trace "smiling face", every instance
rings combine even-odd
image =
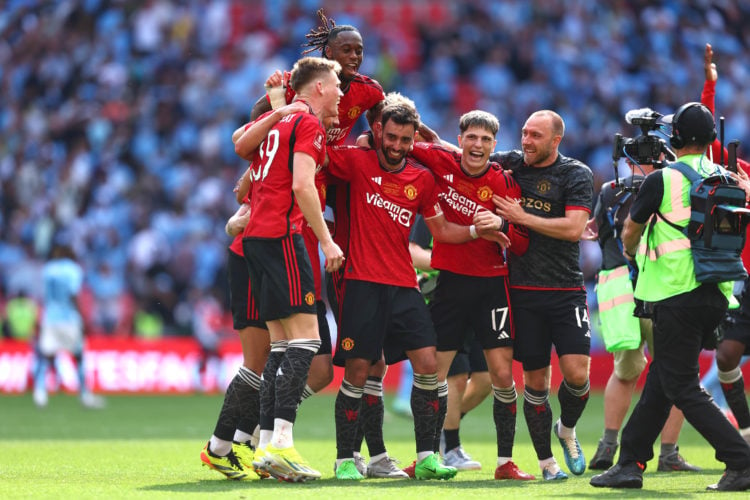
[[[495,136],[488,130],[480,126],[471,126],[458,137],[458,142],[462,150],[461,166],[468,174],[477,174],[482,172],[487,166],[490,154],[494,151],[496,144]]]
[[[343,82],[347,82],[352,80],[358,71],[363,59],[363,43],[361,35],[356,31],[340,31],[334,39],[330,40],[325,50],[325,56],[329,59],[336,60],[341,65],[342,69],[340,76]]]
[[[403,163],[407,154],[412,150],[416,131],[412,123],[401,125],[389,119],[384,125],[378,122],[375,125],[376,136],[379,136],[381,143],[380,149],[378,151],[378,156],[383,166],[390,170],[397,170]]]
[[[525,164],[532,167],[543,167],[551,165],[557,159],[557,148],[562,137],[554,133],[552,119],[550,116],[533,114],[526,122],[522,130],[522,137],[521,142]]]

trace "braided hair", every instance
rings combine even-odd
[[[341,25],[337,26],[334,20],[328,17],[324,14],[323,9],[318,9],[317,14],[322,24],[316,28],[311,29],[309,33],[305,35],[308,41],[301,46],[310,48],[302,52],[303,56],[319,49],[323,57],[326,57],[325,50],[331,40],[335,39],[339,33],[349,31],[358,32],[356,27],[349,25]]]

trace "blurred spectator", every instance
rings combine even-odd
[[[532,110],[551,107],[564,117],[567,128],[564,153],[590,164],[597,177],[596,186],[611,176],[611,147],[613,133],[636,134],[623,128],[626,110],[647,105],[663,113],[688,99],[701,82],[699,53],[707,41],[715,46],[724,75],[717,90],[717,115],[725,115],[727,139],[745,138],[750,130],[750,91],[746,61],[750,51],[745,19],[750,18],[750,3],[670,0],[615,2],[520,0],[457,1],[347,0],[266,0],[249,5],[239,0],[205,0],[125,2],[121,0],[65,0],[50,2],[11,0],[0,11],[0,285],[11,294],[38,280],[39,263],[46,257],[55,232],[69,229],[92,295],[92,327],[113,334],[131,322],[135,302],[141,312],[158,315],[164,334],[191,333],[171,309],[187,300],[188,289],[222,288],[216,277],[225,275],[223,224],[234,208],[227,195],[244,164],[235,155],[229,134],[247,118],[268,74],[278,68],[289,68],[299,56],[305,33],[318,23],[314,11],[321,6],[340,22],[359,26],[367,42],[364,72],[379,80],[387,91],[398,90],[416,101],[423,119],[443,137],[449,138],[459,114],[478,106],[501,117],[498,151],[513,149],[520,139],[513,133]]]

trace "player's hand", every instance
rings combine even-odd
[[[716,66],[716,64],[712,62],[712,58],[713,54],[712,47],[709,43],[706,43],[704,57],[704,65],[705,79],[708,81],[717,81],[718,77],[718,72]]]
[[[321,249],[326,259],[325,262],[325,270],[328,272],[334,272],[342,266],[345,259],[343,252],[337,244],[331,240],[329,243],[325,244],[321,243]]]
[[[493,195],[492,200],[496,207],[496,213],[500,215],[510,222],[523,225],[522,221],[526,213],[521,204],[520,201],[506,196],[504,198],[497,195]]]
[[[481,235],[482,232],[497,231],[501,231],[505,222],[501,216],[494,214],[490,211],[485,209],[480,209],[475,215],[472,222],[475,226],[477,232]]]
[[[582,235],[581,238],[583,240],[595,241],[598,237],[598,227],[595,219],[589,219],[587,222]]]
[[[498,231],[493,231],[483,232],[477,231],[480,237],[489,241],[495,242],[503,248],[503,249],[507,249],[511,246],[511,242],[509,238],[505,233]]]
[[[265,83],[266,90],[273,87],[278,87],[283,86],[284,82],[283,74],[280,70],[276,70],[273,74],[269,76]]]

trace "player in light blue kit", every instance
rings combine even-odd
[[[93,394],[86,385],[83,358],[83,323],[78,304],[78,296],[82,286],[83,278],[82,268],[75,260],[75,256],[71,248],[66,245],[58,244],[53,247],[51,258],[43,268],[44,308],[37,348],[38,359],[34,375],[34,387],[33,398],[36,405],[41,408],[47,405],[48,399],[46,382],[48,369],[59,352],[66,351],[71,353],[76,363],[79,382],[81,403],[88,408],[100,408],[104,406],[104,401]]]

